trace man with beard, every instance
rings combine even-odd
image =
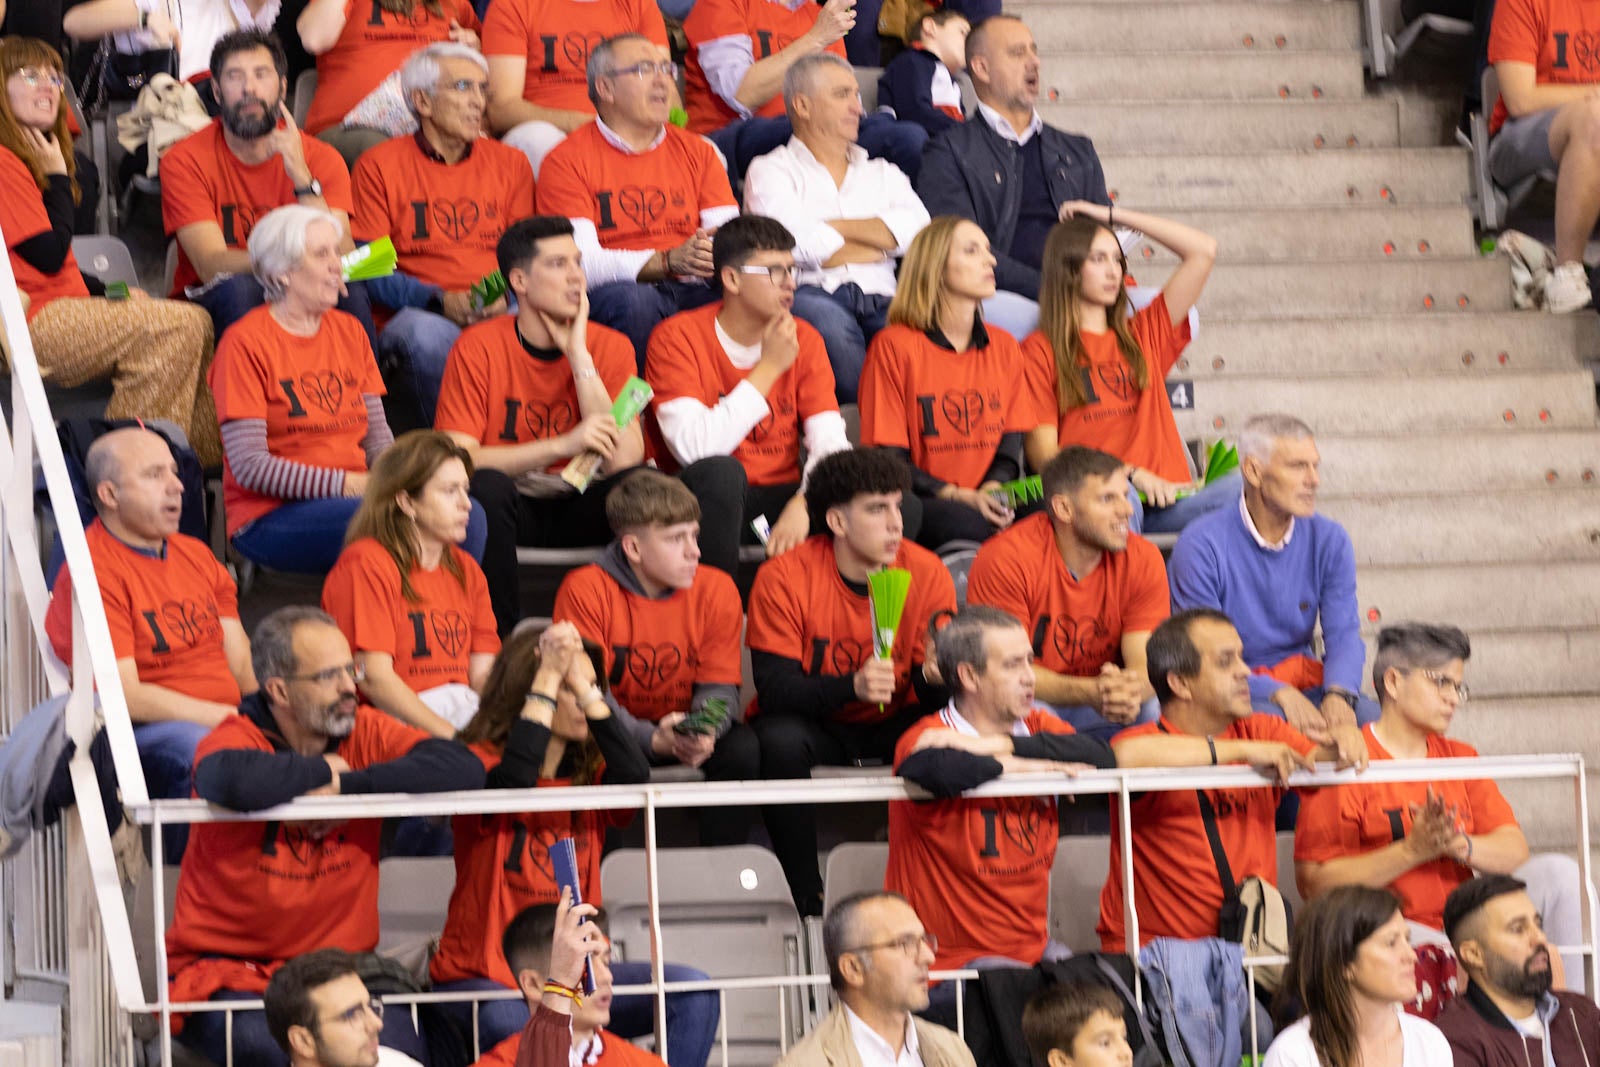
[[[278,1046],[289,1056],[291,1067],[375,1067],[379,1060],[380,1035],[384,1014],[384,1003],[371,995],[359,975],[356,957],[340,949],[328,947],[291,959],[274,974],[263,995],[267,1024]]]
[[[298,129],[286,105],[287,62],[278,39],[256,28],[229,33],[218,40],[211,57],[212,84],[221,110],[220,118],[176,144],[162,157],[160,169],[164,229],[178,244],[178,263],[171,297],[180,298],[193,286],[192,298],[211,313],[219,341],[228,326],[265,300],[261,286],[252,273],[246,247],[253,225],[274,208],[296,203],[332,211],[341,220],[341,252],[353,249],[349,224],[352,201],[349,173],[336,150]],[[377,349],[365,287],[355,283],[337,305],[360,319]]]
[[[998,607],[1022,621],[1031,636],[1037,697],[1080,732],[1106,739],[1133,722],[1154,722],[1157,712],[1145,668],[1145,647],[1151,632],[1170,612],[1165,566],[1156,546],[1129,531],[1128,469],[1118,457],[1076,445],[1062,450],[1041,472],[1044,509],[991,538],[978,553],[969,573],[969,601]]]
[[[1552,991],[1552,951],[1542,927],[1542,917],[1520,881],[1507,875],[1486,875],[1463,882],[1450,895],[1444,907],[1444,925],[1461,967],[1470,979],[1468,989],[1445,1008],[1435,1023],[1449,1040],[1457,1067],[1585,1067],[1600,1062],[1600,1009],[1580,992]]]
[[[456,791],[483,787],[482,763],[457,742],[436,739],[358,701],[360,674],[346,640],[330,616],[312,607],[294,606],[278,610],[259,623],[252,641],[252,661],[261,688],[200,743],[196,753],[195,796],[234,811],[259,811],[303,796]],[[195,825],[180,871],[173,921],[166,937],[171,996],[174,1001],[256,999],[284,960],[325,946],[370,953],[378,940],[378,868],[381,822],[365,820],[353,822],[230,822]],[[261,1011],[235,1012],[232,1027],[234,1064],[284,1063]],[[182,1025],[180,1040],[220,1064],[228,1053],[223,1012],[193,1014]],[[394,1012],[384,1022],[383,1043],[416,1054],[418,1042],[407,1012]]]

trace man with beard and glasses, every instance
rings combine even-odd
[[[258,811],[305,796],[474,790],[485,783],[482,763],[457,742],[435,739],[359,701],[360,674],[346,640],[331,617],[313,607],[294,606],[278,610],[259,623],[250,650],[260,689],[197,746],[194,795],[231,811]],[[255,1000],[283,961],[324,946],[371,953],[378,940],[378,866],[381,825],[376,819],[351,822],[230,822],[195,825],[180,871],[173,921],[166,937],[171,996],[174,1001]],[[261,1011],[242,1011],[232,1017],[232,1051],[234,1064],[284,1064]],[[178,1023],[180,1040],[216,1063],[227,1062],[226,1016],[204,1011]],[[384,1021],[382,1043],[415,1055],[421,1050],[407,1012],[394,1012]]]
[[[1152,630],[1170,614],[1165,565],[1156,546],[1130,531],[1127,466],[1113,455],[1076,445],[1062,450],[1041,472],[1044,509],[991,538],[978,553],[969,573],[969,601],[998,607],[1021,620],[1030,633],[1038,698],[1078,731],[1105,740],[1131,723],[1155,721],[1156,709],[1145,667],[1145,647]]]
[[[210,124],[171,147],[161,160],[163,222],[166,234],[178,242],[178,261],[171,297],[180,298],[192,287],[191,297],[212,315],[217,339],[236,320],[265,301],[262,287],[252,274],[246,245],[254,224],[276,207],[297,204],[330,210],[341,220],[341,252],[352,250],[349,217],[353,207],[349,173],[336,150],[298,129],[287,106],[287,64],[282,45],[270,34],[251,28],[222,36],[212,52],[210,75],[222,115]],[[360,319],[376,351],[377,342],[365,287],[354,282],[337,306]]]
[[[1600,1007],[1579,992],[1553,991],[1553,952],[1544,932],[1542,918],[1521,881],[1506,875],[1486,875],[1463,882],[1450,895],[1444,907],[1444,926],[1460,966],[1471,980],[1465,992],[1446,1007],[1435,1023],[1450,1042],[1457,1067],[1587,1067],[1600,1062]]]

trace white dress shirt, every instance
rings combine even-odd
[[[1008,120],[980,100],[977,104],[977,112],[992,129],[1004,139],[1020,146],[1025,145],[1043,129],[1042,120],[1036,110],[1032,114],[1031,121],[1020,136],[1015,131]]]
[[[1250,514],[1242,492],[1239,499],[1239,510],[1247,531],[1256,544],[1265,551],[1280,552],[1291,542],[1295,527],[1295,518],[1291,516],[1282,538],[1275,543],[1267,541],[1259,531]]]
[[[900,1053],[896,1056],[887,1041],[863,1022],[848,1006],[844,1007],[853,1042],[861,1062],[861,1067],[923,1067],[915,1027],[909,1015],[906,1021],[906,1029]]]

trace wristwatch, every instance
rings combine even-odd
[[[295,187],[293,191],[294,195],[298,198],[309,196],[323,197],[323,186],[317,178],[313,177],[308,184],[302,187]]]
[[[1346,702],[1353,710],[1357,707],[1358,698],[1356,694],[1346,689],[1331,686],[1326,688],[1326,693]]]

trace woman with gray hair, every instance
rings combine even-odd
[[[380,399],[385,391],[367,335],[355,317],[334,308],[344,290],[339,249],[342,230],[337,217],[324,209],[294,205],[271,210],[255,227],[247,244],[253,272],[262,286],[268,303],[249,312],[223,334],[210,374],[224,451],[224,500],[229,538],[242,556],[268,569],[301,573],[326,574],[340,554],[347,524],[361,501],[370,462],[393,442]]]

